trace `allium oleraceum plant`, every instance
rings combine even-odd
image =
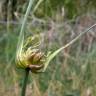
[[[26,39],[24,39],[24,29],[26,24],[27,18],[31,9],[32,5],[34,1],[35,0],[30,0],[29,3],[27,10],[25,14],[24,19],[22,23],[21,29],[18,42],[16,54],[16,63],[19,69],[20,68],[21,68],[25,70],[25,75],[24,79],[23,84],[21,95],[21,96],[25,96],[25,94],[27,82],[29,71],[31,70],[32,73],[41,73],[45,71],[49,64],[52,59],[61,51],[65,48],[69,46],[75,42],[83,35],[91,29],[96,26],[96,24],[93,25],[87,29],[83,32],[81,33],[75,38],[69,42],[69,43],[62,47],[58,49],[54,52],[49,53],[51,52],[49,52],[46,54],[40,50],[38,48],[41,43],[40,44],[41,40],[39,35],[30,36]],[[33,7],[33,12],[35,12],[38,7],[43,0],[39,0],[36,5],[34,9]]]

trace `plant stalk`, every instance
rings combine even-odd
[[[24,76],[25,74],[22,87],[21,96],[25,96],[26,92],[27,83],[29,74],[29,70],[30,72],[29,68],[27,68],[26,67],[25,72]]]

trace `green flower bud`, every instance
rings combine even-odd
[[[30,47],[27,48],[26,46],[28,45],[28,41],[27,44],[24,45],[27,45],[23,47],[22,45],[22,49],[21,47],[20,51],[18,51],[17,56],[17,60],[16,58],[17,64],[17,66],[20,68],[24,68],[22,69],[26,68],[24,69],[29,68],[32,72],[37,73],[39,70],[40,72],[40,68],[41,69],[44,67],[45,59],[46,58],[43,52],[41,52],[38,48],[37,50],[34,46]],[[36,35],[35,37],[37,38]]]

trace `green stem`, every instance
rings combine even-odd
[[[29,72],[29,68],[25,69],[25,74],[23,83],[22,88],[21,96],[25,96],[26,92],[26,88],[28,79]]]

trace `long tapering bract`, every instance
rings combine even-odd
[[[24,17],[24,20],[21,21],[23,21],[21,27],[21,29],[18,41],[16,55],[16,59],[19,60],[19,56],[21,56],[23,46],[24,40],[24,31],[27,19],[28,16],[34,1],[35,0],[30,0],[29,3],[26,13]]]
[[[64,49],[77,41],[81,36],[90,31],[90,29],[91,29],[96,26],[96,24],[93,25],[85,30],[86,31],[82,32],[75,38],[67,44],[64,46],[58,49],[50,55],[49,56],[46,61],[45,64],[43,72],[44,72],[52,59],[60,52]]]

